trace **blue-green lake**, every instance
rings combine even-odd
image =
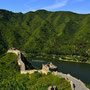
[[[89,84],[90,84],[90,64],[82,63],[71,62],[59,61],[52,61],[52,62],[54,65],[58,66],[58,71],[61,72],[68,74],[68,73],[77,78],[84,82],[84,83]],[[33,65],[38,68],[41,69],[42,68],[42,64],[45,64],[49,62],[50,61],[42,60],[33,60],[31,61],[32,65]]]

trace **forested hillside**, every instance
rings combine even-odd
[[[65,54],[71,55],[76,54],[74,55],[90,56],[90,14],[78,14],[70,12],[61,11],[57,12],[51,12],[43,10],[39,10],[34,12],[29,12],[24,14],[20,13],[15,13],[5,10],[0,10],[0,54],[4,52],[9,49],[9,48],[14,47],[18,49],[26,52],[37,53],[41,53],[60,54]]]

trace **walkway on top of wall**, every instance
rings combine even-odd
[[[73,90],[90,90],[90,89],[89,89],[85,86],[83,82],[74,77],[69,74],[64,74],[60,72],[53,72],[54,75],[60,76],[64,78],[69,81],[70,81],[72,89]]]

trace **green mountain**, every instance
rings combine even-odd
[[[4,52],[9,49],[9,48],[14,47],[18,49],[26,52],[37,53],[42,53],[59,54],[63,54],[74,55],[72,54],[79,55],[90,56],[90,18],[90,14],[80,14],[69,12],[61,11],[55,12],[51,12],[44,10],[40,10],[33,12],[29,12],[24,14],[20,13],[15,13],[5,10],[0,10],[0,54]]]

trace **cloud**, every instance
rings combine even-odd
[[[41,5],[36,5],[36,6],[32,3],[38,3],[39,2],[44,3],[42,0],[28,0],[27,3],[26,2],[24,6],[28,8],[33,11],[36,11],[38,9],[42,9],[51,10],[59,8],[65,6],[69,0],[49,0],[53,2],[51,3],[55,3],[50,5],[45,6],[47,5],[44,6],[44,7],[41,6],[43,5],[39,3]],[[48,0],[46,0],[45,3],[46,3],[46,1],[48,5],[48,3]],[[33,5],[34,5],[34,6],[33,7]]]
[[[67,4],[68,0],[62,0],[64,1],[60,0],[56,0],[57,3],[54,4],[43,8],[41,9],[47,9],[48,10],[55,9],[65,6]]]

